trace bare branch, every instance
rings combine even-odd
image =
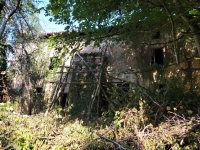
[[[97,132],[95,133],[101,138],[108,142],[110,142],[114,144],[114,145],[119,147],[117,148],[120,150],[127,150],[129,149],[125,148],[115,141],[112,140],[102,135]]]

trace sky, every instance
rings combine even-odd
[[[59,25],[49,21],[50,17],[48,17],[44,15],[44,11],[41,11],[40,15],[39,13],[39,21],[42,26],[43,30],[43,32],[52,32],[63,31],[65,27],[64,25]],[[45,7],[49,2],[49,0],[41,0],[44,1],[39,3],[38,8],[43,7]]]

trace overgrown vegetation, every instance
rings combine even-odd
[[[149,116],[153,114],[148,113],[149,107],[145,100],[141,99],[138,103],[138,108],[135,107],[131,108],[123,108],[115,112],[113,118],[110,118],[110,122],[106,122],[107,118],[104,117],[88,121],[84,120],[80,120],[77,118],[71,118],[69,114],[58,108],[52,112],[52,113],[45,117],[43,113],[33,116],[21,115],[14,109],[13,105],[9,104],[1,103],[0,108],[1,108],[0,119],[1,117],[0,139],[1,147],[5,149],[39,149],[43,150],[48,149],[66,150],[75,149],[86,149],[90,150],[97,149],[105,149],[105,150],[118,148],[121,149],[153,149],[184,149],[197,149],[199,145],[200,127],[199,129],[200,122],[200,118],[196,117],[184,117],[183,115],[179,115],[174,112],[168,112],[168,115],[162,123],[155,126],[152,124]]]
[[[199,84],[197,79],[199,68],[193,68],[193,57],[200,54],[199,18],[200,12],[198,1],[176,0],[148,0],[144,1],[132,0],[128,1],[112,0],[107,1],[97,0],[89,0],[81,4],[79,0],[63,1],[50,1],[46,13],[53,15],[53,19],[60,24],[66,24],[66,30],[71,32],[59,34],[50,38],[46,35],[42,38],[48,38],[52,40],[50,44],[58,54],[50,58],[49,52],[44,53],[45,40],[40,37],[36,40],[37,35],[40,27],[37,23],[35,13],[37,9],[32,1],[20,0],[11,0],[6,2],[0,1],[0,8],[2,17],[0,31],[0,71],[5,71],[7,67],[6,58],[6,49],[12,49],[10,45],[5,44],[8,39],[12,39],[11,45],[15,45],[15,59],[10,66],[10,80],[14,77],[22,82],[18,85],[10,88],[11,101],[6,103],[0,103],[0,149],[17,150],[47,150],[75,150],[79,149],[92,150],[100,149],[105,150],[117,149],[122,150],[162,150],[177,149],[181,150],[200,149],[200,127]],[[106,78],[102,79],[100,74],[96,74],[97,79],[106,80],[93,85],[96,81],[94,72],[85,69],[107,72],[105,67],[100,71],[93,57],[84,56],[90,61],[71,67],[77,67],[77,72],[72,75],[70,82],[74,82],[69,93],[69,106],[63,107],[57,106],[60,97],[59,92],[64,89],[59,83],[53,100],[49,95],[48,100],[44,99],[44,88],[45,81],[57,78],[55,74],[61,66],[66,53],[73,53],[82,47],[82,41],[86,45],[93,41],[95,46],[104,41],[113,41],[119,44],[123,41],[122,48],[124,52],[130,50],[130,57],[138,57],[132,54],[141,49],[141,57],[136,58],[141,65],[140,72],[134,72],[136,76],[143,76],[147,70],[150,77],[154,72],[154,80],[149,87],[142,86],[136,78],[134,82],[115,83],[111,86],[107,85]],[[146,66],[149,60],[141,60],[146,52],[141,47],[160,45],[162,51],[166,50],[166,57],[171,57],[168,61],[173,61],[161,65],[153,64]],[[169,66],[176,64],[180,67],[173,74]],[[158,40],[157,33],[167,40]],[[180,62],[186,62],[185,69],[181,67]],[[128,48],[123,44],[130,44]],[[98,65],[103,65],[102,60]],[[181,74],[181,69],[186,72]],[[2,87],[7,86],[0,83]],[[127,84],[128,88],[124,89]],[[28,18],[25,16],[33,16]]]
[[[111,91],[110,91],[112,103],[109,103],[108,110],[103,112],[102,117],[94,117],[89,120],[80,113],[80,116],[73,117],[70,112],[70,108],[68,107],[64,109],[57,107],[50,113],[46,117],[43,112],[32,116],[22,115],[16,110],[16,106],[10,103],[1,103],[0,106],[1,111],[0,116],[1,121],[0,138],[1,147],[5,149],[42,149],[62,150],[83,149],[87,150],[102,149],[102,150],[117,149],[123,150],[128,149],[135,150],[139,149],[144,150],[150,149],[157,150],[178,149],[183,150],[198,149],[200,144],[199,140],[200,134],[200,123],[199,112],[196,103],[198,103],[198,95],[193,96],[195,93],[196,88],[192,90],[185,82],[188,82],[177,76],[178,77],[172,77],[167,80],[162,80],[163,88],[156,88],[150,91],[139,86],[140,85],[133,84],[129,91],[125,92],[119,87],[113,87]],[[84,104],[82,107],[85,108]]]

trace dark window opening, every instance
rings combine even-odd
[[[166,84],[162,83],[164,84],[158,84],[158,87],[159,93],[164,93],[166,90]]]
[[[164,56],[163,49],[161,48],[157,49],[154,49],[152,59],[152,64],[164,64]]]
[[[124,92],[128,92],[130,89],[130,85],[127,83],[123,83],[121,84],[117,84],[117,87],[121,88]]]
[[[36,92],[38,93],[42,93],[42,87],[36,87]]]
[[[165,86],[164,84],[159,84],[158,87],[159,90],[163,89]]]
[[[56,56],[52,57],[51,56],[50,61],[49,70],[53,70],[54,68],[59,67],[59,65],[61,62],[61,60]]]
[[[160,32],[158,31],[154,33],[152,37],[154,39],[160,39]]]

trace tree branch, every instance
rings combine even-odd
[[[102,135],[97,132],[95,133],[101,138],[108,142],[110,142],[114,144],[114,145],[118,147],[119,150],[127,150],[129,149],[125,148],[118,143]]]
[[[174,51],[176,62],[177,66],[179,62],[178,63],[177,49],[176,51],[177,47],[176,40],[176,30],[174,20],[172,14],[166,5],[162,0],[159,1],[163,4],[163,5],[166,11],[167,12],[170,19],[171,24],[172,28],[173,42]]]
[[[17,3],[15,7],[9,14],[5,14],[5,18],[2,23],[0,30],[0,39],[2,39],[4,31],[5,31],[6,26],[8,22],[11,18],[16,12],[18,9],[19,9],[21,0],[17,0]]]

